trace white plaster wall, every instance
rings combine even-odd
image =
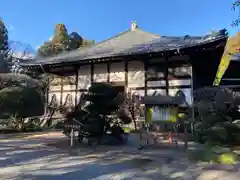
[[[72,98],[68,99],[68,103],[66,104],[69,104],[69,100],[71,99],[73,105],[75,105],[75,97],[76,93],[74,92],[63,92],[62,97],[62,103],[64,104],[68,95],[68,93],[71,97]]]
[[[58,105],[60,105],[61,93],[59,92],[52,93],[54,92],[49,92],[48,95],[48,105],[50,103],[54,94],[56,95],[56,101]]]
[[[192,97],[191,88],[186,88],[178,89],[180,88],[176,88],[172,89],[169,89],[169,95],[171,96],[175,96],[178,91],[181,90],[185,95],[187,103],[190,105],[192,104]]]
[[[94,64],[94,82],[107,82],[107,64]]]
[[[128,87],[132,88],[133,87],[144,87],[145,78],[144,75],[144,66],[143,62],[137,61],[133,61],[128,63]]]
[[[158,81],[147,81],[147,87],[165,87],[166,85],[166,81],[164,80],[160,80]]]
[[[165,72],[164,68],[161,67],[161,68],[158,68],[158,71],[155,70],[157,69],[153,67],[149,67],[147,71],[147,78],[154,78],[152,77],[157,78],[155,77],[160,78],[164,78],[164,70]],[[160,65],[156,65],[154,66],[158,66]],[[162,71],[161,69],[162,68]]]
[[[156,95],[166,95],[166,90],[164,89],[148,89],[147,91],[147,95],[150,96],[152,96],[156,91]]]
[[[59,85],[55,86],[51,86],[50,84],[49,88],[49,92],[58,91],[62,90],[61,89],[61,86]]]
[[[83,65],[85,66],[80,66],[79,72],[78,83],[78,89],[87,89],[91,84],[91,69],[90,65]]]
[[[75,86],[76,82],[76,75],[71,75],[73,76],[68,76],[64,77],[63,82],[63,90],[76,90],[76,84]]]
[[[179,66],[181,67],[169,68],[168,69],[169,73],[171,73],[177,76],[184,76],[188,75],[189,76],[190,75],[191,77],[192,70],[191,66]]]
[[[125,79],[124,62],[120,62],[116,63],[111,63],[110,66],[110,82],[123,81],[125,81]]]
[[[77,92],[76,97],[77,95],[77,105],[79,103],[81,95],[84,93],[86,94],[88,92]]]
[[[77,95],[77,105],[79,103],[80,95],[81,97],[82,92],[77,92],[76,97]]]
[[[191,79],[175,79],[173,80],[169,80],[168,83],[169,81],[169,86],[176,86],[187,85],[191,85]]]
[[[131,90],[131,94],[139,95],[140,96],[144,96],[145,95],[144,90]]]
[[[63,85],[63,89],[64,91],[68,90],[72,91],[70,90],[76,90],[76,85]]]

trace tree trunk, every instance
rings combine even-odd
[[[137,131],[137,127],[136,118],[134,116],[133,120],[134,124],[134,130]]]
[[[40,127],[47,127],[48,125],[48,127],[52,124],[50,122],[52,121],[52,117],[54,114],[54,110],[52,110],[52,112],[48,114],[46,114],[42,120],[40,122]]]
[[[16,120],[16,129],[20,132],[21,132],[25,129],[24,124],[24,120],[21,118],[17,119]]]

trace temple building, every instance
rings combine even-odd
[[[47,102],[54,101],[60,105],[70,104],[75,105],[79,102],[79,98],[82,93],[87,92],[88,87],[93,83],[102,82],[107,82],[119,87],[119,90],[138,94],[142,96],[147,95],[168,95],[173,96],[180,91],[184,92],[187,103],[191,104],[192,100],[192,90],[204,86],[210,86],[213,84],[221,57],[228,37],[225,30],[220,30],[216,35],[196,36],[181,36],[177,37],[157,35],[144,31],[133,22],[128,30],[106,40],[93,45],[90,47],[83,47],[77,50],[62,53],[53,57],[43,58],[39,58],[20,64],[34,71],[49,73],[56,75],[49,83],[48,95]]]

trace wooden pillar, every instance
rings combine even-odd
[[[60,98],[60,106],[64,105],[63,104],[63,80],[64,76],[62,74],[61,77],[61,86],[60,93],[61,91]],[[62,67],[62,73],[64,71]]]
[[[79,66],[76,66],[75,73],[76,77],[75,86],[75,106],[77,106],[78,100],[78,84],[79,70]]]
[[[91,62],[91,73],[90,71],[91,75],[90,73],[91,84],[94,83],[94,64],[95,63]]]
[[[124,62],[124,68],[125,82],[125,86],[127,89],[128,85],[128,59],[125,59]]]
[[[168,67],[169,63],[168,65],[168,56],[165,56],[164,59],[165,64],[164,62],[165,69],[164,78],[165,78],[166,86],[166,95],[169,95],[169,82],[168,78],[169,74]]]
[[[148,72],[148,64],[145,60],[144,62],[144,94],[146,97],[147,93],[147,79],[148,77],[147,78],[148,74],[147,76]]]
[[[50,80],[48,76],[47,81],[45,92],[45,109],[44,114],[45,114],[49,113],[47,112],[48,110],[48,108],[47,108],[49,104],[49,91],[50,87],[49,89],[50,84]]]
[[[107,82],[110,82],[110,63],[108,61],[107,66]]]

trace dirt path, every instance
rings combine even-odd
[[[165,149],[159,150],[147,149],[143,151],[139,151],[134,147],[125,146],[113,147],[100,146],[93,148],[85,147],[72,149],[67,146],[69,142],[60,132],[49,132],[47,133],[41,133],[33,134],[29,133],[20,137],[13,137],[0,140],[0,179],[7,180],[40,180],[44,179],[55,180],[65,179],[74,180],[127,180],[142,179],[146,180],[151,179],[161,180],[168,179],[184,179],[195,180],[203,172],[206,165],[200,164],[192,164],[188,162],[184,156]],[[207,172],[214,171],[212,170],[207,170]],[[215,176],[218,173],[214,172]],[[204,180],[207,180],[205,175]]]

